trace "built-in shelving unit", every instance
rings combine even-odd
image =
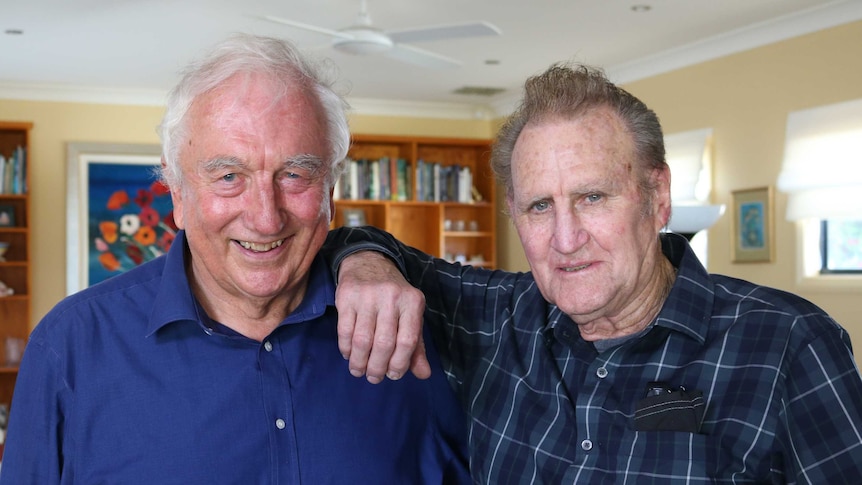
[[[334,226],[348,225],[358,220],[386,230],[405,243],[439,257],[472,265],[493,268],[497,265],[496,243],[495,182],[489,166],[490,144],[489,140],[369,135],[354,135],[349,155],[350,160],[363,160],[369,163],[386,159],[392,168],[400,158],[404,173],[398,178],[397,168],[392,169],[390,180],[401,181],[402,186],[400,191],[390,187],[395,196],[381,197],[380,192],[373,192],[374,199],[367,199],[368,193],[354,190],[352,199],[349,193],[337,197]],[[449,183],[462,185],[447,197],[434,196],[433,170],[422,171],[421,167],[437,165],[438,173],[462,173],[461,177]],[[446,185],[446,181],[437,178],[437,188]]]

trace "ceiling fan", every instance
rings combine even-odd
[[[261,17],[266,20],[297,28],[332,36],[331,46],[341,52],[356,55],[364,55],[381,54],[400,61],[428,68],[447,68],[461,66],[461,61],[413,46],[408,43],[483,36],[501,35],[501,31],[495,26],[485,21],[423,27],[400,30],[382,30],[373,26],[368,12],[366,0],[360,0],[360,9],[354,24],[348,27],[337,30],[311,25],[271,15]]]

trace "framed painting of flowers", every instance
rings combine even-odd
[[[67,293],[72,293],[126,271],[166,253],[174,239],[177,229],[174,223],[170,193],[159,180],[156,170],[160,160],[160,147],[156,145],[130,145],[79,143],[69,143],[67,149],[68,161],[67,214]]]

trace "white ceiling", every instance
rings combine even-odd
[[[368,8],[374,25],[384,30],[483,20],[498,26],[503,36],[428,42],[414,45],[464,62],[460,68],[436,70],[419,68],[381,56],[354,57],[327,48],[328,36],[261,20],[260,16],[269,14],[336,30],[354,24],[360,0],[0,0],[0,98],[15,98],[160,105],[182,66],[215,42],[236,31],[284,37],[335,61],[349,90],[348,97],[358,112],[395,114],[400,108],[433,116],[437,110],[451,116],[460,110],[467,116],[482,117],[507,112],[526,77],[539,72],[555,61],[575,60],[603,66],[616,82],[626,82],[752,47],[862,19],[862,0],[368,0]],[[491,97],[453,94],[453,90],[465,86],[505,88],[504,92]],[[633,12],[632,5],[650,5],[647,12]],[[24,31],[19,35],[3,33],[11,29]],[[487,65],[489,59],[499,61],[498,65]]]

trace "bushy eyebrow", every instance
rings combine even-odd
[[[324,169],[325,163],[321,157],[310,154],[302,154],[289,157],[282,163],[285,170],[303,170],[308,172],[312,176],[317,176]],[[202,165],[202,169],[209,173],[246,167],[247,165],[243,160],[238,157],[232,156],[219,156],[206,161]]]
[[[308,171],[312,177],[317,176],[324,170],[325,163],[323,159],[318,156],[310,154],[302,154],[290,157],[284,163],[285,168],[289,170],[294,170],[298,169]]]
[[[210,173],[238,167],[243,167],[246,165],[240,158],[232,156],[219,156],[204,162],[201,167],[205,171]]]

